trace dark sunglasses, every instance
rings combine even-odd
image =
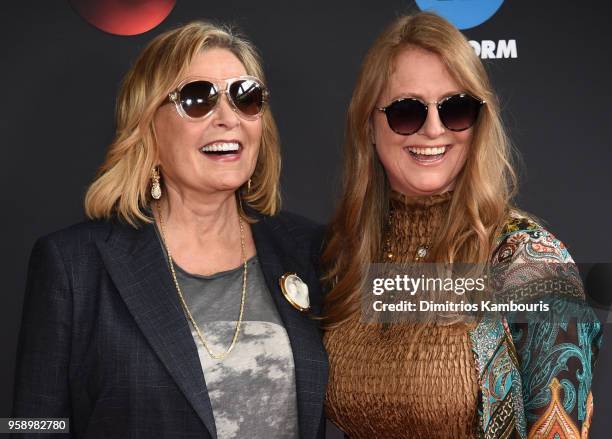
[[[191,79],[182,83],[173,91],[169,93],[167,101],[174,103],[179,114],[186,119],[199,120],[211,114],[218,103],[222,94],[226,95],[232,109],[243,118],[253,120],[260,117],[269,98],[269,92],[263,83],[257,78],[250,76],[242,76],[223,80],[225,84],[224,88],[220,88],[214,79]]]
[[[407,97],[396,100],[385,107],[375,107],[380,111],[385,113],[390,128],[399,135],[410,135],[415,133],[425,124],[428,113],[428,105],[436,104],[440,120],[447,129],[458,132],[466,130],[474,125],[477,119],[481,106],[487,102],[465,93],[461,93],[446,97],[439,101],[426,103],[415,97]]]

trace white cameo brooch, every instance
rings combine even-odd
[[[295,308],[303,312],[310,309],[309,293],[308,286],[300,278],[296,273],[285,273],[279,280],[280,287],[283,294],[289,303]]]

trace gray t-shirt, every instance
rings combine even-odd
[[[288,337],[265,281],[257,257],[253,256],[247,262],[247,291],[243,319],[239,336],[231,353],[222,360],[213,360],[203,346],[194,328],[190,325],[198,351],[212,407],[219,439],[236,438],[299,438],[293,355]],[[208,345],[215,354],[225,352],[230,345],[239,315],[243,281],[243,266],[206,276],[187,273],[174,263],[177,279],[188,307]],[[167,253],[157,229],[155,229],[167,259]]]

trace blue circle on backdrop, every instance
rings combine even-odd
[[[504,2],[504,0],[415,0],[418,6],[422,11],[429,10],[435,12],[448,20],[460,29],[468,29],[479,25],[491,18]]]

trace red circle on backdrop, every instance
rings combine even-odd
[[[137,35],[148,31],[160,24],[169,14],[175,5],[176,0],[70,0],[72,7],[82,18],[100,30],[117,35]]]

